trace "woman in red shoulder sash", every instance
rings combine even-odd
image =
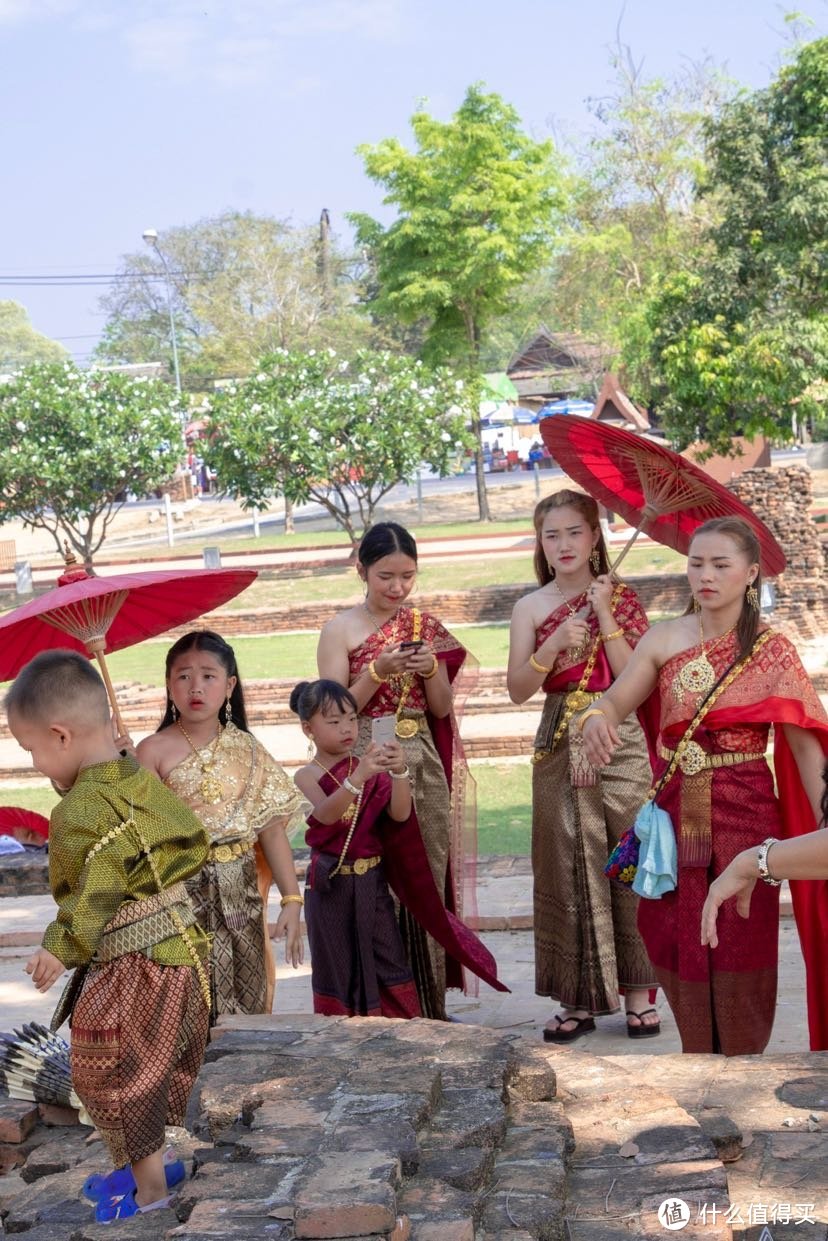
[[[699,527],[689,548],[688,572],[694,605],[685,616],[654,627],[643,639],[623,676],[582,718],[585,750],[596,767],[608,762],[617,743],[619,723],[657,686],[661,711],[656,776],[666,770],[677,751],[681,761],[656,800],[671,816],[678,848],[677,890],[639,905],[639,927],[678,1024],[684,1052],[762,1053],[771,1035],[776,997],[778,945],[778,887],[764,884],[754,894],[746,922],[731,903],[720,910],[717,944],[701,942],[701,917],[708,886],[745,849],[755,849],[768,837],[794,836],[812,830],[819,816],[823,752],[828,752],[828,719],[790,641],[761,625],[759,547],[753,529],[739,518],[714,519]],[[828,1048],[825,984],[827,959],[825,944],[826,884],[792,884],[795,912],[808,974],[809,1021],[813,1048]],[[771,724],[774,728],[774,764],[778,794],[765,755]],[[690,727],[709,696],[710,705],[694,730]]]
[[[458,674],[468,663],[466,650],[435,617],[407,603],[417,575],[417,544],[407,529],[391,521],[375,524],[361,540],[356,568],[365,588],[365,602],[338,614],[322,628],[317,657],[320,678],[334,680],[349,688],[361,712],[357,753],[364,753],[371,741],[373,720],[383,715],[401,743],[411,775],[415,807],[433,878],[448,910],[461,917],[473,914],[473,877],[474,839],[474,802],[455,718],[455,694]],[[447,965],[444,951],[403,908],[401,912],[402,931],[412,965],[423,1016],[445,1020],[445,986],[462,986],[462,975],[451,960]],[[470,884],[464,901],[463,882]]]
[[[657,984],[636,924],[637,896],[610,884],[602,871],[607,858],[650,788],[651,772],[645,737],[635,718],[623,725],[622,745],[609,768],[600,776],[584,761],[580,735],[574,727],[578,712],[599,697],[622,671],[647,627],[647,618],[633,590],[610,579],[596,501],[582,493],[565,489],[541,501],[535,509],[537,590],[521,599],[512,612],[508,682],[511,699],[522,704],[541,688],[546,694],[534,755],[532,843],[536,993],[558,999],[563,1010],[544,1028],[545,1041],[566,1044],[595,1029],[594,1016],[619,1010],[619,992],[624,991],[629,1038],[652,1037],[660,1032],[658,1017],[647,995]]]

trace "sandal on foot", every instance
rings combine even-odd
[[[660,1020],[646,1025],[643,1021],[644,1016],[657,1011],[655,1008],[651,1007],[640,1012],[636,1012],[632,1010],[628,1010],[626,1014],[626,1018],[633,1017],[637,1018],[640,1024],[635,1026],[630,1026],[627,1021],[627,1034],[630,1039],[638,1039],[654,1037],[660,1034],[661,1030]]]
[[[593,1017],[589,1016],[578,1018],[571,1016],[563,1017],[556,1015],[554,1019],[558,1027],[554,1029],[545,1028],[543,1032],[544,1041],[559,1044],[569,1043],[596,1029]],[[574,1022],[574,1027],[570,1030],[563,1030],[563,1026]]]

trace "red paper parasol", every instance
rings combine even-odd
[[[0,811],[0,834],[14,835],[16,829],[24,828],[34,832],[42,838],[44,842],[48,839],[50,821],[46,816],[22,807],[12,806],[1,806]]]
[[[686,555],[694,531],[706,520],[718,517],[740,517],[753,528],[759,541],[762,573],[774,577],[784,570],[786,563],[783,551],[766,525],[741,501],[701,469],[663,445],[606,424],[574,416],[558,415],[542,420],[539,430],[547,447],[562,469],[594,498],[622,516],[636,530],[612,568],[616,569],[639,532],[643,530],[652,538]]]
[[[70,567],[59,579],[59,586],[0,618],[0,681],[12,679],[38,652],[56,648],[75,649],[97,658],[109,695],[119,733],[124,731],[103,653],[123,649],[188,622],[216,608],[245,589],[257,577],[257,571],[248,569],[163,571],[125,574],[103,578],[89,576],[83,569]]]

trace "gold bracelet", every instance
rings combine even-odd
[[[544,675],[545,676],[550,673],[552,668],[541,665],[533,653],[529,658],[529,662],[531,666],[535,671]]]
[[[606,713],[602,708],[592,707],[587,710],[582,714],[577,723],[577,730],[579,734],[583,732],[584,725],[590,716],[599,715],[606,717]]]
[[[610,641],[624,636],[624,628],[618,628],[618,629],[608,634],[601,634],[601,637],[604,642]]]
[[[285,908],[288,904],[295,903],[301,906],[304,906],[304,900],[302,896],[298,894],[288,894],[281,897],[280,904],[281,908]]]
[[[439,661],[435,654],[433,657],[433,666],[429,672],[420,674],[424,680],[433,678],[439,670]]]
[[[376,661],[372,660],[368,666],[369,675],[374,683],[379,685],[385,683],[387,678],[381,676],[377,671],[375,665]]]

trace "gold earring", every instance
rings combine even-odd
[[[754,584],[750,583],[746,591],[746,600],[749,607],[757,612],[760,610],[760,599],[759,594]]]
[[[229,725],[232,721],[232,715],[231,692],[228,690],[225,703],[225,726]]]
[[[169,703],[169,709],[172,721],[174,724],[176,721],[178,716],[178,712],[174,702],[170,698]]]
[[[313,759],[315,750],[315,746],[312,738],[308,738],[307,754],[307,758],[309,762]]]
[[[589,558],[590,565],[594,574],[597,576],[600,572],[601,562],[600,554],[596,546],[591,552]]]
[[[693,609],[695,614],[698,614],[700,611],[700,604],[697,597],[693,596]]]
[[[548,571],[552,580],[554,580],[556,571],[551,562],[547,562]]]

